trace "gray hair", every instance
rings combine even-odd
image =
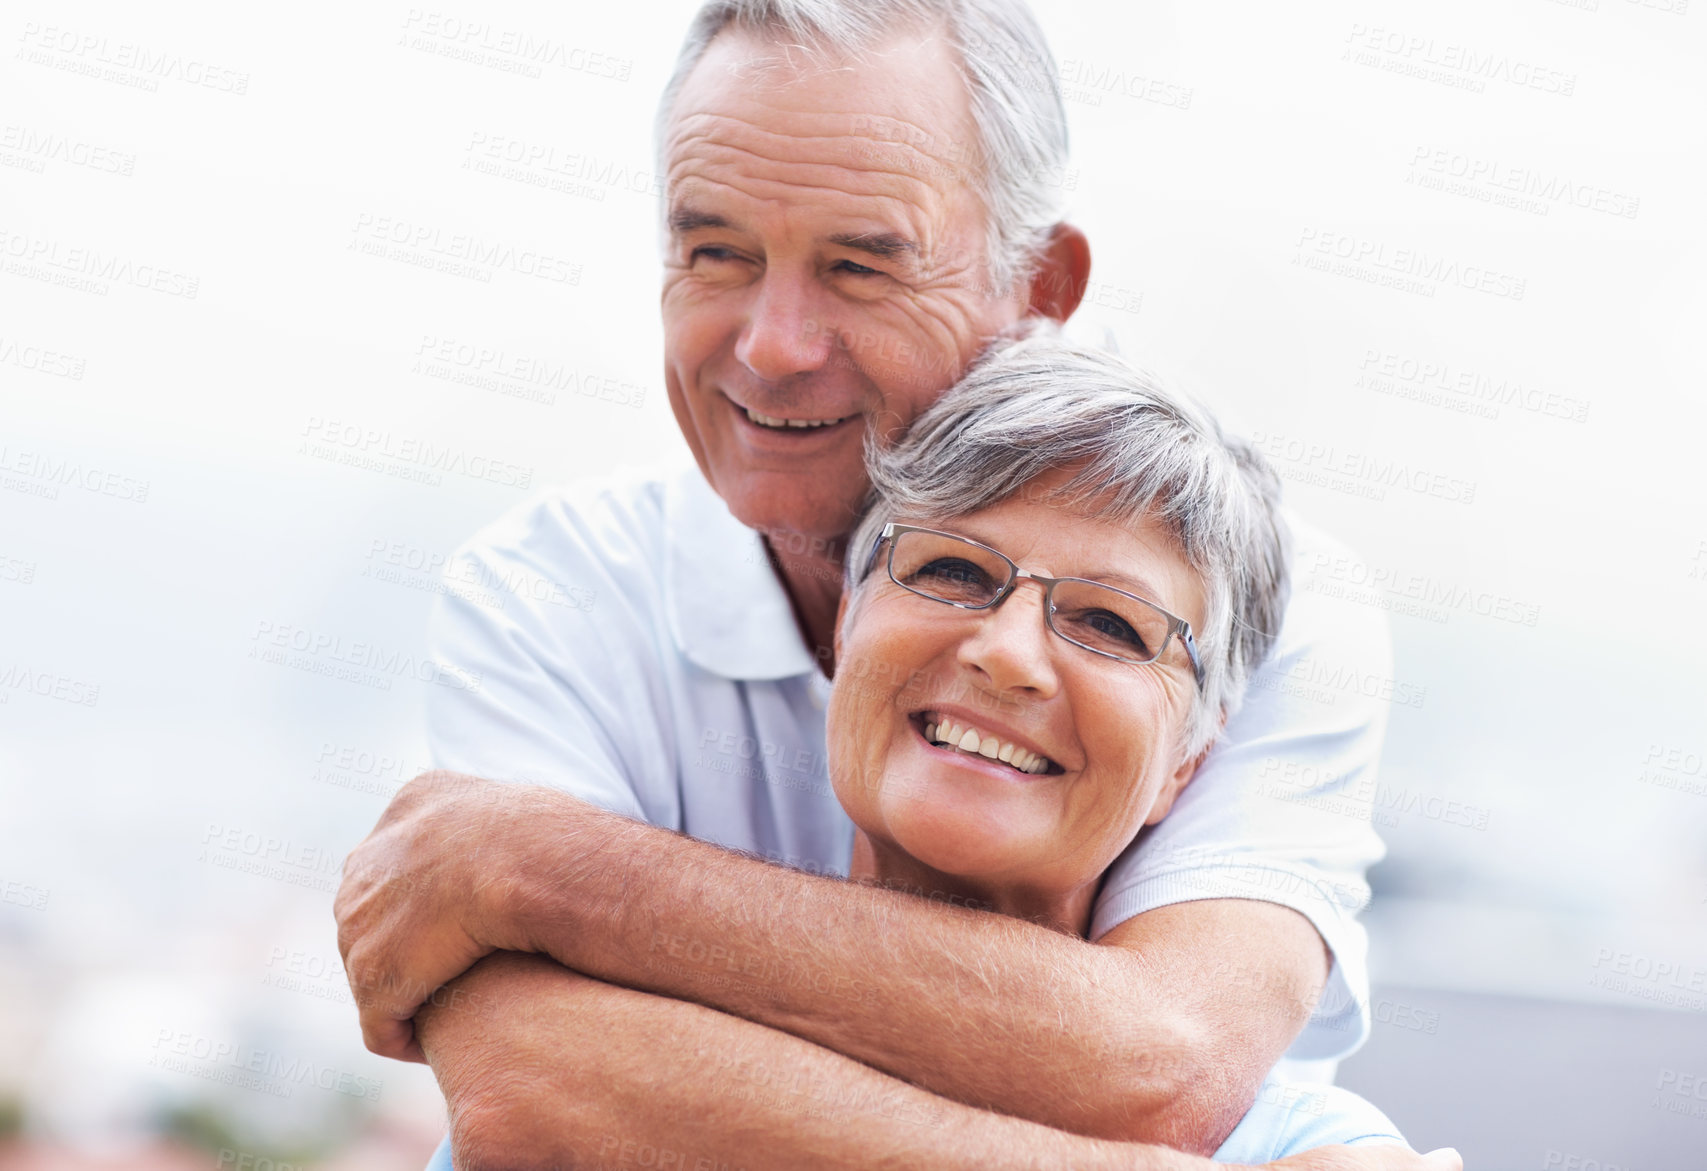
[[[1074,513],[1130,525],[1151,517],[1172,535],[1206,590],[1206,623],[1194,632],[1205,675],[1188,727],[1188,756],[1208,747],[1240,704],[1250,675],[1272,649],[1289,595],[1289,536],[1279,510],[1280,479],[1249,443],[1225,433],[1206,408],[1110,354],[1066,341],[1052,325],[1033,319],[991,349],[963,380],[918,417],[902,440],[886,448],[871,444],[866,460],[872,488],[867,510],[849,542],[846,563],[849,603],[869,578],[882,526],[892,521],[944,524],[1009,500],[1051,470],[1073,472],[1043,500]]]
[[[728,26],[766,33],[793,45],[853,58],[896,31],[935,25],[944,29],[968,89],[976,137],[966,175],[986,209],[990,283],[1004,291],[1026,274],[1063,215],[1062,192],[1068,156],[1067,126],[1054,60],[1039,26],[1023,0],[707,0],[695,16],[661,99],[656,122],[660,173],[667,173],[664,145],[679,90],[715,37]]]

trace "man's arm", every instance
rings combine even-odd
[[[1083,1138],[944,1100],[798,1038],[696,1005],[603,984],[538,957],[499,952],[457,980],[418,1019],[420,1034],[449,1105],[458,1171],[563,1166],[719,1166],[796,1171],[800,1168],[1121,1168],[1130,1171],[1208,1171],[1212,1164],[1176,1151]],[[1398,1148],[1324,1148],[1312,1162],[1287,1162],[1298,1171],[1339,1167],[1383,1171],[1458,1171],[1450,1157],[1431,1162]]]
[[[492,949],[536,951],[605,982],[703,1004],[804,1039],[948,1098],[1079,1134],[1211,1152],[1248,1108],[1263,1077],[1304,1022],[1327,973],[1322,943],[1304,918],[1283,907],[1231,899],[1181,903],[1140,915],[1093,944],[1014,919],[781,868],[598,810],[556,790],[490,785],[453,774],[430,774],[407,785],[370,839],[353,854],[338,902],[341,942],[371,1048],[386,1053],[429,989]],[[409,880],[380,886],[364,876],[399,874]]]

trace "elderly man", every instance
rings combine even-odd
[[[1329,1060],[1353,1049],[1367,1031],[1362,875],[1382,846],[1345,792],[1367,787],[1384,725],[1379,704],[1349,696],[1331,707],[1288,695],[1284,674],[1312,656],[1385,674],[1386,634],[1378,615],[1326,613],[1311,594],[1293,600],[1273,659],[1173,813],[1116,861],[1098,894],[1088,941],[964,907],[823,876],[847,874],[853,832],[823,773],[824,711],[844,541],[864,498],[863,444],[889,442],[974,362],[989,340],[1030,313],[1064,321],[1076,308],[1090,271],[1084,235],[1061,222],[1057,182],[1066,162],[1064,118],[1046,44],[1020,0],[710,0],[697,17],[659,110],[668,235],[663,301],[668,392],[699,474],[579,488],[533,501],[476,539],[464,556],[491,572],[535,576],[595,591],[591,611],[522,602],[497,614],[450,596],[434,622],[437,654],[481,673],[481,691],[435,699],[429,722],[439,771],[409,784],[349,861],[337,904],[341,943],[370,1049],[432,1063],[448,1099],[460,1168],[635,1162],[646,1149],[657,1166],[999,1165],[1053,1159],[1077,1166],[1177,1166],[1173,1152],[1101,1139],[1213,1152],[1280,1057]],[[1416,1156],[1374,1148],[1342,1166],[1411,1167]],[[1301,532],[1297,560],[1314,557],[1321,541]]]

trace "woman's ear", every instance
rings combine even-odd
[[[1145,825],[1153,825],[1161,821],[1171,810],[1179,794],[1190,781],[1211,751],[1226,721],[1224,712],[1217,725],[1216,734],[1198,753],[1182,762],[1173,775],[1168,778],[1146,817]]]
[[[841,594],[838,604],[833,633],[832,646],[834,661],[838,663],[842,661],[843,629],[844,621],[849,605],[849,594],[845,589]]]

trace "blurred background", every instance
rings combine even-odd
[[[418,1168],[442,1129],[442,1103],[428,1071],[366,1054],[339,965],[330,908],[342,858],[423,763],[424,626],[448,554],[481,525],[538,488],[628,465],[684,458],[662,385],[652,111],[693,5],[499,2],[441,8],[313,1],[286,7],[25,0],[4,5],[0,75],[0,1168]],[[1701,1171],[1707,1164],[1707,494],[1706,294],[1707,13],[1683,0],[1332,0],[1307,6],[1053,0],[1042,7],[1072,119],[1074,165],[1060,180],[1096,254],[1092,288],[1074,327],[1196,390],[1276,461],[1295,506],[1359,552],[1304,585],[1393,615],[1395,678],[1354,679],[1330,663],[1288,682],[1328,704],[1354,686],[1393,703],[1376,813],[1391,854],[1373,873],[1374,1033],[1340,1072],[1426,1146],[1457,1144],[1474,1167]],[[454,455],[436,471],[412,455],[426,444]]]

